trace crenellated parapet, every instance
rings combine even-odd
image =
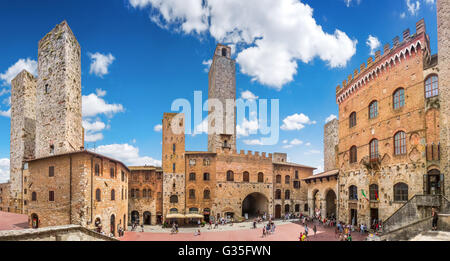
[[[222,150],[218,153],[221,154],[232,156],[236,156],[247,157],[248,159],[263,160],[272,160],[272,154],[270,153],[267,154],[266,152],[258,152],[256,151],[254,152],[250,150],[246,151],[241,149],[239,153],[235,151],[231,150]]]
[[[430,57],[429,43],[429,39],[426,33],[426,27],[423,19],[416,23],[416,32],[414,35],[410,35],[410,29],[404,30],[402,36],[403,40],[401,42],[399,36],[395,37],[392,42],[392,46],[387,42],[383,47],[383,55],[379,49],[375,53],[375,57],[369,57],[367,61],[367,67],[363,62],[359,69],[355,69],[353,73],[348,76],[347,79],[342,82],[342,86],[338,85],[336,89],[336,95],[337,103],[340,104],[348,98],[355,92],[377,77],[381,73],[398,64],[403,60],[407,59],[418,52],[420,50],[426,53],[424,54]]]

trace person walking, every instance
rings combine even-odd
[[[432,229],[433,231],[437,231],[438,215],[438,214],[435,208],[432,208]]]
[[[308,235],[308,227],[306,223],[305,228],[305,234],[307,238]]]
[[[316,236],[317,230],[315,223],[313,227],[314,236]]]

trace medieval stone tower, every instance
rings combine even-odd
[[[183,214],[185,206],[185,129],[184,115],[175,113],[165,113],[163,120],[163,135],[162,158],[163,180],[163,216],[170,214]]]
[[[450,195],[450,178],[449,174],[450,168],[450,2],[447,0],[437,0],[438,38],[438,57],[440,66],[439,79],[439,88],[441,115],[440,123],[441,155],[441,172],[445,174],[444,181],[445,195]]]
[[[38,57],[38,71],[39,77],[37,83],[37,93],[36,130],[36,158],[44,157],[59,154],[80,150],[83,146],[82,109],[81,84],[81,53],[80,46],[74,35],[65,21],[58,25],[39,42]]]
[[[17,200],[17,208],[20,205],[23,188],[22,172],[24,160],[33,158],[35,153],[35,147],[36,101],[36,91],[37,79],[35,79],[33,75],[26,71],[22,71],[11,81],[11,127],[10,150],[10,154],[11,198]]]
[[[235,76],[236,70],[235,61],[231,57],[231,48],[220,44],[216,48],[209,74],[209,105],[211,109],[208,118],[208,150],[211,152],[215,152],[223,150],[229,150],[236,151],[236,111],[235,107],[236,93],[236,80]],[[222,106],[215,106],[219,101]]]
[[[338,136],[339,128],[339,122],[336,118],[326,124],[324,128],[324,172],[334,170],[338,168],[337,163],[337,154],[338,156],[337,148],[339,141],[339,134]]]

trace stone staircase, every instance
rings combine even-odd
[[[390,217],[383,222],[382,240],[408,240],[417,236],[418,235],[427,231],[431,228],[431,210],[434,206],[438,210],[440,223],[438,229],[445,231],[450,231],[450,201],[445,197],[441,195],[416,195],[401,207]]]

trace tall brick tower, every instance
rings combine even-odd
[[[38,72],[39,76],[37,84],[36,145],[36,158],[44,157],[59,154],[80,150],[83,146],[82,109],[81,82],[81,52],[79,44],[66,21],[58,25],[39,42],[38,51]]]
[[[35,153],[35,141],[36,101],[36,89],[37,81],[32,74],[24,70],[15,77],[11,83],[11,125],[10,148],[10,176],[11,186],[10,190],[11,194],[11,199],[15,199],[15,204],[18,209],[21,209],[23,185],[23,177],[22,173],[24,160],[33,158]]]
[[[169,214],[183,214],[185,207],[185,130],[184,132],[185,124],[185,118],[183,114],[171,113],[165,113],[163,120],[162,160],[163,178],[163,216],[165,217]]]
[[[208,150],[211,152],[215,152],[223,150],[229,150],[236,151],[236,111],[235,107],[236,93],[236,70],[235,61],[231,57],[231,49],[230,47],[219,44],[216,48],[209,74],[209,102],[213,104],[213,100],[220,101],[222,105],[222,112],[215,108],[210,111],[208,119]],[[221,115],[223,121],[222,126],[216,120],[213,116],[215,113]],[[233,102],[227,106],[227,100]]]
[[[445,173],[444,182],[445,195],[450,195],[450,174],[449,176],[450,168],[450,1],[446,0],[438,0],[437,3],[438,48],[439,70],[440,68],[439,77],[439,89],[441,114],[440,125],[441,153],[441,173]]]

